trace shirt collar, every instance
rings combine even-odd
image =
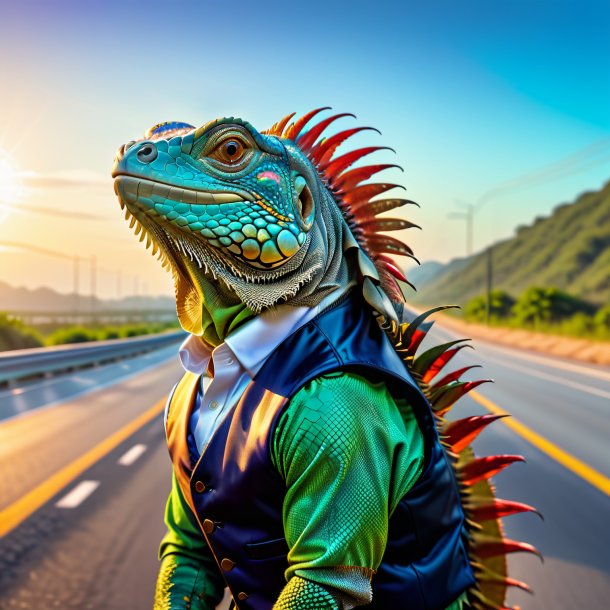
[[[179,358],[184,369],[189,372],[200,375],[207,371],[212,355],[212,350],[198,335],[190,334],[183,342],[179,349]]]
[[[333,292],[315,307],[295,307],[288,305],[277,305],[266,310],[227,336],[224,343],[212,349],[198,336],[190,334],[179,349],[179,357],[185,370],[200,375],[207,372],[212,358],[217,365],[215,356],[225,352],[228,347],[245,370],[254,377],[273,350],[277,347],[291,334],[313,318],[341,295]]]
[[[265,361],[274,349],[278,346],[291,334],[310,319],[317,313],[317,308],[301,307],[295,307],[287,305],[279,305],[267,309],[258,316],[239,328],[224,340],[244,368],[253,377],[260,369]]]

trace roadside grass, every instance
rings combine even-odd
[[[0,351],[21,349],[104,340],[126,338],[158,333],[179,328],[178,322],[136,323],[117,325],[96,325],[88,326],[70,325],[56,328],[49,332],[25,324],[20,320],[7,313],[0,312]]]
[[[485,295],[480,295],[470,300],[462,310],[447,310],[448,315],[476,324],[483,324],[491,327],[524,330],[553,335],[607,342],[610,341],[610,305],[597,307],[591,303],[568,294],[555,287],[530,287],[516,299],[503,290],[491,290],[489,304]]]

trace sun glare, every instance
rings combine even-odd
[[[22,186],[20,182],[18,174],[9,156],[4,150],[0,149],[0,220],[4,218],[10,210],[18,201],[22,194]]]

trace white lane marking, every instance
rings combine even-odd
[[[146,445],[142,444],[137,444],[132,447],[124,454],[118,459],[118,464],[124,466],[129,466],[133,464],[147,449]]]
[[[476,337],[472,337],[472,341],[474,346],[481,344],[487,349],[494,351],[503,352],[517,358],[538,363],[551,368],[560,369],[604,380],[605,381],[610,381],[610,373],[593,367],[602,365],[592,365],[591,368],[582,365],[574,364],[542,356],[525,353],[522,348],[506,346],[501,346],[490,340]],[[445,332],[456,339],[461,336],[460,332],[448,326],[443,326],[441,321],[437,329]]]
[[[513,364],[487,355],[483,360],[489,360],[498,363],[504,367],[519,371],[531,376],[536,377],[572,388],[584,392],[597,396],[610,399],[610,392],[595,388],[576,382],[570,381],[552,374],[550,374]]]
[[[68,509],[77,507],[91,495],[98,487],[100,485],[100,481],[86,480],[80,483],[73,489],[56,503],[56,507],[61,508],[66,508]]]

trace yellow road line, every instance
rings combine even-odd
[[[163,399],[87,452],[70,463],[29,492],[0,512],[0,537],[4,536],[14,529],[77,477],[162,412],[167,399]]]
[[[575,474],[589,483],[610,497],[610,479],[577,458],[568,453],[547,439],[535,432],[530,428],[511,417],[501,420],[505,425],[543,452]],[[504,415],[509,413],[476,391],[471,391],[468,395],[481,405],[494,414]]]

